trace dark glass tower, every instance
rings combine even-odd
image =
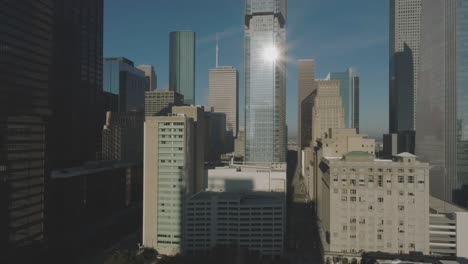
[[[171,90],[183,95],[185,104],[195,104],[195,33],[191,31],[176,31],[170,33],[169,70],[169,86]]]
[[[416,147],[416,154],[422,159],[431,162],[431,194],[444,200],[468,207],[468,194],[465,189],[468,184],[468,48],[468,2],[464,0],[434,0],[422,2],[421,41],[420,88],[418,92]]]
[[[105,118],[105,112],[103,106],[102,90],[103,60],[103,0],[54,0],[55,4],[54,53],[50,86],[50,99],[52,114],[50,121],[50,132],[47,139],[48,155],[48,164],[51,169],[78,166],[86,161],[95,160],[99,149],[100,134]]]
[[[54,24],[53,19],[53,0],[24,0],[20,1],[0,0],[0,156],[0,247],[4,253],[11,252],[8,248],[25,247],[43,239],[44,213],[44,190],[46,170],[45,166],[46,124],[47,119],[50,115],[49,92],[49,79],[51,68],[53,40],[52,29]],[[0,263],[5,256],[3,252],[0,257]]]

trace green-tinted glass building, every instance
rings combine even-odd
[[[170,33],[169,54],[169,86],[171,90],[183,95],[185,104],[195,104],[195,33],[191,31],[175,31]]]

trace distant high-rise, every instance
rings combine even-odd
[[[214,112],[221,112],[226,114],[226,131],[232,131],[234,138],[237,134],[239,120],[238,113],[238,73],[237,69],[231,66],[219,66],[214,69],[209,69],[209,107],[213,108]]]
[[[416,118],[415,112],[417,97],[419,60],[420,38],[421,0],[390,0],[390,48],[389,55],[390,59],[389,72],[389,133],[397,133],[403,131],[410,131],[415,130]]]
[[[147,89],[147,80],[144,72],[134,67],[134,63],[129,59],[122,57],[112,57],[110,58],[105,58],[104,63],[104,73],[103,86],[104,92],[117,95],[117,106],[111,107],[114,109],[106,109],[107,111],[111,110],[116,112],[139,111],[144,112],[145,92]]]
[[[44,238],[44,186],[47,170],[45,165],[46,157],[46,121],[50,116],[50,82],[53,46],[54,5],[52,0],[26,0],[24,1],[1,1],[0,16],[0,96],[0,246],[2,250],[0,262],[5,263],[14,263],[8,260],[2,262],[5,256],[11,253],[9,249],[17,247],[27,246]],[[20,254],[28,254],[26,250]]]
[[[340,83],[340,96],[342,97],[344,112],[344,122],[346,128],[356,128],[358,134],[359,132],[359,78],[356,69],[351,67],[344,72],[333,72],[329,73],[326,79],[331,80],[338,80]]]
[[[157,89],[157,76],[154,69],[153,65],[141,65],[136,67],[138,68],[136,69],[142,70],[145,74],[146,79],[147,77],[147,82],[148,86],[147,90],[150,91]]]
[[[330,128],[344,128],[344,113],[342,101],[339,88],[339,81],[329,80],[317,80],[317,89],[313,92],[312,114],[312,132],[311,137],[313,141],[309,144],[312,146],[316,145],[316,139],[324,139],[329,137],[328,133]]]
[[[191,104],[195,104],[195,33],[191,31],[175,31],[170,33],[169,66],[169,89],[176,92],[184,96],[184,103],[189,105]]]
[[[468,2],[463,0],[434,0],[432,1],[422,1],[421,38],[421,57],[418,94],[416,142],[416,154],[431,164],[431,194],[445,201],[457,203],[468,208],[468,194],[462,190],[463,185],[468,185],[468,40]]]
[[[144,151],[143,218],[143,245],[154,248],[161,254],[174,255],[182,252],[183,232],[183,219],[185,195],[193,192],[194,178],[194,150],[193,119],[187,117],[182,114],[177,116],[153,117],[146,117],[144,139],[145,146]]]
[[[302,149],[310,144],[311,140],[312,128],[312,111],[311,111],[313,103],[312,93],[316,89],[315,76],[315,61],[311,59],[298,60],[298,119],[297,142],[298,149],[299,161],[301,160]]]
[[[145,116],[163,116],[171,113],[172,106],[179,106],[183,105],[183,95],[180,94],[174,91],[169,90],[169,88],[165,88],[163,89],[157,89],[150,91],[145,92]]]
[[[244,12],[245,16],[244,48],[245,78],[245,120],[246,142],[246,162],[284,162],[286,158],[286,123],[285,119],[286,109],[286,6],[286,0],[246,0]]]

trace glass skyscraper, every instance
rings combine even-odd
[[[134,63],[129,59],[122,57],[113,57],[111,58],[105,58],[104,63],[104,67],[103,88],[104,92],[112,94],[117,96],[116,106],[111,106],[111,108],[105,110],[108,111],[122,112],[133,111],[144,111],[145,93],[148,89],[149,84],[144,72],[141,70],[134,67]]]
[[[170,33],[169,67],[169,89],[183,95],[185,104],[195,104],[195,33],[191,31],[176,31]]]
[[[464,0],[435,0],[422,2],[421,39],[421,59],[419,79],[417,114],[416,153],[419,157],[431,163],[431,194],[446,201],[453,202],[468,207],[468,191],[461,189],[468,184],[468,28],[468,2]]]
[[[246,161],[259,163],[264,162],[284,162],[286,158],[286,128],[285,117],[286,107],[285,103],[286,97],[285,89],[286,71],[286,32],[285,28],[286,16],[286,0],[245,0],[245,37],[244,41],[245,79],[245,103]]]
[[[343,72],[333,72],[329,73],[326,79],[331,80],[336,80],[340,81],[340,95],[343,101],[344,114],[345,128],[355,128],[359,134],[359,78],[357,75],[357,70],[352,67]]]

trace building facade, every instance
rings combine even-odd
[[[0,204],[0,246],[5,249],[0,257],[0,263],[12,248],[27,246],[38,241],[42,241],[44,237],[44,199],[45,181],[47,170],[45,166],[46,154],[46,120],[51,115],[50,100],[50,78],[52,70],[53,49],[53,28],[55,24],[54,17],[53,1],[47,0],[40,1],[2,1],[0,15],[0,72],[0,80],[1,84],[0,93]],[[29,14],[34,12],[35,16]]]
[[[349,152],[341,158],[322,158],[320,168],[321,207],[318,212],[321,223],[321,234],[326,258],[332,256],[355,256],[364,252],[380,252],[396,254],[402,253],[407,254],[414,251],[429,255],[429,164],[417,161],[414,155],[407,153],[400,154],[393,160],[376,160],[374,155],[364,152]]]
[[[154,69],[153,65],[143,64],[145,65],[140,65],[136,67],[138,69],[144,72],[145,76],[147,80],[147,91],[152,91],[156,89],[157,89],[157,76]]]
[[[184,103],[190,105],[195,103],[195,33],[191,31],[176,31],[170,32],[169,55],[169,87],[171,91],[174,91],[184,96]]]
[[[172,109],[172,113],[178,115],[182,114],[189,118],[191,118],[193,121],[194,128],[192,133],[194,141],[194,156],[193,160],[194,178],[194,191],[197,192],[204,190],[207,184],[205,174],[204,164],[205,160],[206,144],[207,146],[206,140],[211,140],[210,138],[206,138],[207,124],[205,117],[204,107],[194,106],[174,106]]]
[[[106,160],[110,161],[114,160],[126,162],[143,163],[143,131],[144,117],[141,112],[134,112],[120,113],[106,112],[106,122],[103,128],[102,135],[102,160]]]
[[[205,112],[205,118],[207,126],[207,130],[205,138],[206,145],[205,160],[208,161],[219,161],[221,155],[225,153],[225,143],[226,129],[225,131],[226,123],[226,113],[210,112]]]
[[[468,104],[466,98],[468,94],[468,48],[466,39],[468,38],[468,3],[464,1],[449,0],[451,1],[423,1],[422,6],[421,39],[420,90],[418,97],[417,118],[422,122],[417,122],[416,145],[416,154],[425,160],[431,163],[431,194],[443,200],[468,207],[468,198],[462,187],[468,185]]]
[[[286,162],[286,145],[287,141],[285,116],[286,110],[286,0],[247,0],[244,7],[245,23],[244,39],[245,87],[245,120],[246,142],[246,162]]]
[[[144,156],[143,213],[143,242],[144,246],[155,248],[160,254],[173,255],[182,252],[183,234],[183,223],[184,201],[185,195],[193,192],[194,188],[194,129],[193,120],[183,115],[176,116],[154,117],[147,117],[145,123],[144,145],[145,143]]]
[[[239,93],[238,78],[238,73],[237,69],[231,66],[219,66],[214,69],[209,69],[209,107],[213,109],[216,112],[221,112],[226,114],[226,131],[231,131],[232,137],[236,137],[239,125],[239,116],[238,101]]]
[[[312,95],[313,99],[312,108],[312,139],[311,146],[317,145],[316,140],[319,139],[323,139],[328,137],[329,128],[344,128],[344,111],[339,89],[339,81],[327,80],[317,80],[317,88]]]
[[[298,63],[298,120],[297,141],[299,160],[301,160],[302,149],[309,146],[312,138],[312,118],[313,92],[316,88],[315,77],[315,61],[312,59],[307,59],[303,60],[299,60]]]
[[[245,130],[243,129],[239,129],[237,137],[235,140],[235,142],[234,151],[235,155],[240,156],[243,158],[245,157]]]
[[[183,105],[184,100],[183,95],[173,91],[169,90],[169,88],[162,89],[153,89],[155,90],[145,92],[145,116],[161,116],[168,115],[171,111],[173,106],[179,106]]]
[[[147,80],[144,72],[134,67],[134,63],[126,58],[120,57],[113,57],[111,58],[105,58],[104,63],[104,77],[103,86],[104,92],[117,95],[117,105],[115,108],[118,112],[139,111],[143,112],[145,100],[145,91],[147,91]],[[111,108],[106,110],[112,110]]]
[[[219,245],[231,245],[234,243],[240,247],[259,252],[262,256],[282,256],[284,251],[284,240],[286,229],[286,201],[284,195],[275,193],[265,193],[259,192],[250,194],[232,193],[225,192],[221,193],[217,192],[200,192],[188,198],[186,204],[186,210],[184,215],[186,220],[185,227],[186,235],[184,240],[187,253],[208,253],[215,247]]]
[[[328,74],[326,79],[331,80],[338,80],[340,83],[340,96],[342,97],[344,112],[344,121],[345,127],[350,128],[355,128],[359,134],[359,84],[360,80],[357,74],[357,69],[352,67],[343,72],[332,72]]]
[[[222,167],[208,168],[207,174],[208,176],[208,183],[207,190],[214,192],[273,192],[286,193],[287,190],[286,185],[286,163],[279,163],[260,165],[244,163],[239,164],[232,164]]]
[[[416,120],[416,107],[419,69],[420,48],[421,4],[422,0],[390,0],[390,29],[389,57],[390,61],[389,70],[389,127],[390,133],[397,133],[401,131],[410,131],[415,130]]]

